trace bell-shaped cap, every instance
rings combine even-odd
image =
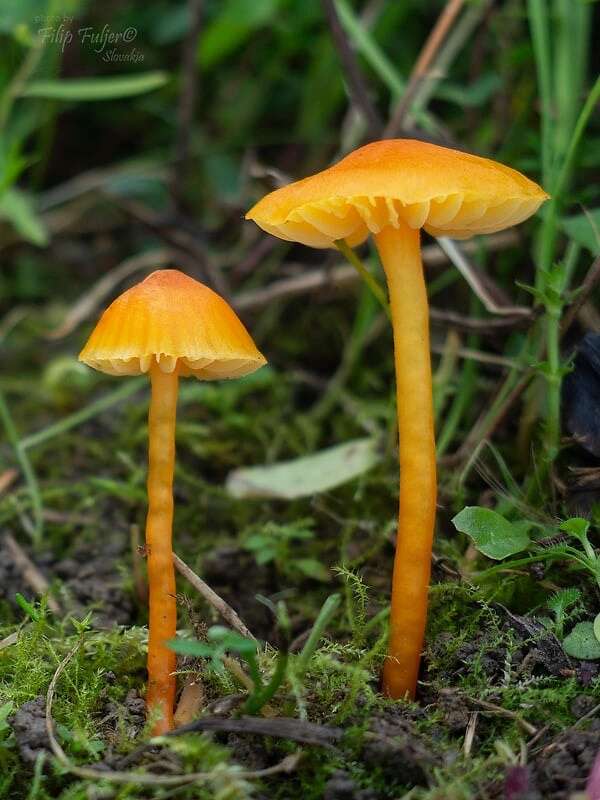
[[[178,374],[206,380],[240,377],[254,371],[265,364],[266,360],[256,347],[250,335],[228,303],[211,289],[177,270],[158,270],[117,298],[103,314],[79,356],[79,360],[96,369],[114,375],[135,375],[147,372],[155,361],[164,372],[178,370]]]
[[[317,174],[274,191],[257,203],[246,216],[266,231],[280,238],[319,248],[332,246],[336,240],[345,239],[352,247],[389,225],[397,227],[400,219],[414,229],[423,227],[430,235],[465,239],[477,234],[492,233],[522,222],[535,212],[548,196],[538,185],[515,170],[488,159],[416,140],[385,140],[368,144],[353,152],[331,167]]]

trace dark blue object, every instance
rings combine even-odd
[[[564,423],[567,430],[582,447],[595,456],[600,457],[600,334],[590,333],[585,336],[577,348],[572,371],[564,378],[562,396]]]

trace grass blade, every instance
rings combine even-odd
[[[152,91],[165,85],[169,79],[167,73],[160,71],[154,71],[136,75],[130,75],[96,78],[48,80],[33,81],[22,89],[20,96],[77,102],[101,101],[134,96]]]
[[[309,662],[317,647],[323,635],[326,628],[339,607],[342,597],[338,594],[333,594],[328,597],[324,603],[316,619],[308,639],[305,644],[298,658],[296,670],[298,679],[302,677],[306,670]]]
[[[7,438],[13,449],[31,497],[34,519],[33,538],[36,545],[40,543],[43,530],[43,503],[35,473],[20,439],[4,396],[0,390],[0,419],[3,425]]]
[[[106,395],[95,402],[51,425],[22,439],[20,445],[23,451],[41,444],[78,426],[90,419],[131,396],[147,382],[147,378],[136,378],[127,382],[116,390]]]

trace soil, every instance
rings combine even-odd
[[[19,592],[28,599],[33,599],[33,595],[24,584],[22,575],[20,571],[16,566],[12,557],[2,538],[0,538],[0,600],[4,600],[9,602],[16,608],[14,601],[15,594]]]
[[[269,750],[269,748],[262,737],[250,737],[234,733],[222,734],[217,736],[217,741],[227,746],[231,752],[235,754],[235,759],[248,770],[261,770],[273,765],[277,760]]]
[[[28,765],[33,765],[39,755],[43,752],[50,753],[49,744],[45,724],[45,698],[40,696],[23,704],[10,719],[21,759]]]
[[[574,794],[585,790],[587,780],[598,751],[598,743],[600,736],[600,720],[593,720],[586,729],[572,728],[561,734],[531,757],[528,766],[508,768],[503,782],[494,784],[490,791],[490,797],[505,800],[568,800]]]
[[[504,617],[500,629],[502,641],[507,642],[507,646],[498,645],[490,632],[483,630],[459,647],[450,659],[447,652],[452,642],[451,635],[440,634],[435,642],[429,645],[430,655],[434,662],[441,658],[448,673],[453,679],[453,683],[468,673],[475,658],[491,686],[498,685],[503,681],[508,661],[512,672],[523,680],[543,676],[552,676],[560,678],[575,677],[582,686],[589,686],[600,670],[598,663],[569,658],[565,653],[558,639],[534,618],[513,614],[500,607],[495,610]],[[429,677],[427,661],[424,666],[424,677]],[[508,642],[512,643],[509,651]]]
[[[146,713],[145,700],[136,689],[130,689],[127,694],[122,704],[108,702],[100,716],[99,724],[104,728],[104,735],[109,743],[113,739],[118,740],[122,730],[127,738],[133,741],[143,730],[146,719]]]
[[[273,641],[274,635],[273,615],[267,607],[256,600],[256,595],[270,596],[278,590],[273,574],[269,569],[258,567],[252,554],[233,544],[215,548],[204,559],[202,565],[202,576],[212,588],[238,612],[246,625],[258,638],[268,641]]]
[[[87,607],[94,607],[93,624],[99,628],[110,628],[113,624],[122,625],[131,624],[134,620],[134,604],[130,593],[126,591],[123,585],[123,577],[118,570],[118,564],[124,559],[126,547],[122,537],[106,542],[83,543],[75,549],[70,557],[57,561],[52,568],[54,573],[62,582],[67,593],[73,601],[75,613],[80,613]]]
[[[126,546],[122,537],[116,537],[111,541],[83,542],[75,547],[68,557],[57,559],[53,552],[31,553],[27,554],[50,583],[59,578],[61,585],[60,603],[70,612],[82,618],[89,608],[94,608],[92,622],[95,627],[108,629],[114,625],[127,625],[135,622],[135,607],[130,593],[125,589],[123,577],[119,570],[119,565],[126,556]],[[36,598],[30,587],[24,584],[23,577],[5,546],[0,542],[0,599],[5,600],[15,607],[14,596],[18,592],[33,602]],[[29,549],[22,543],[25,550]]]
[[[543,749],[533,761],[532,766],[534,786],[538,789],[543,800],[565,800],[571,793],[583,791],[597,753],[600,739],[600,720],[593,720],[586,730],[572,729],[557,738],[555,742]]]
[[[402,710],[390,709],[379,716],[372,718],[365,736],[361,757],[367,768],[380,770],[389,781],[400,781],[412,786],[428,786],[433,767],[441,765],[441,758],[428,747],[416,731],[414,722],[406,717]]]
[[[370,789],[362,789],[358,788],[355,782],[348,773],[342,770],[337,770],[326,783],[323,796],[323,800],[378,800],[376,792]]]

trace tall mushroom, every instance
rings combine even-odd
[[[173,492],[176,411],[179,377],[191,376],[204,380],[240,377],[254,371],[266,363],[246,329],[226,301],[207,287],[177,270],[158,270],[118,297],[103,314],[79,357],[86,365],[113,375],[136,375],[147,372],[150,378],[148,504],[146,535],[149,590],[149,623],[147,712],[156,721],[152,731],[157,735],[172,729],[176,681],[175,677],[176,655],[163,644],[176,635],[175,577],[172,548]]]
[[[270,193],[249,210],[247,217],[276,237],[318,248],[327,248],[342,240],[352,247],[373,234],[387,280],[394,338],[400,469],[400,502],[398,535],[393,573],[389,645],[383,675],[383,690],[391,698],[414,697],[425,628],[436,501],[436,473],[427,298],[420,252],[420,228],[424,228],[429,234],[462,239],[494,232],[521,222],[533,214],[548,196],[539,186],[516,171],[490,160],[416,140],[386,140],[365,145],[324,171]]]

